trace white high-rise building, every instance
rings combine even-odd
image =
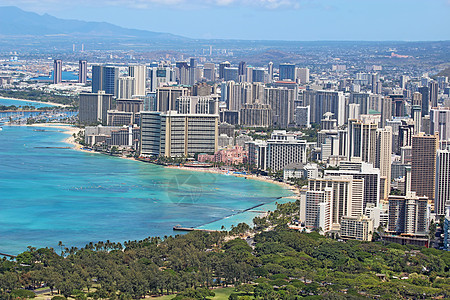
[[[129,67],[128,75],[134,78],[135,80],[135,84],[133,94],[132,96],[145,96],[146,94],[146,85],[147,71],[147,67],[144,65],[134,65]]]
[[[215,95],[215,97],[211,96],[181,96],[177,98],[176,103],[176,109],[178,113],[187,114],[219,114],[218,99],[218,95]]]
[[[307,151],[307,144],[306,140],[298,140],[291,136],[286,135],[284,139],[276,138],[272,135],[271,139],[267,141],[267,168],[273,171],[277,171],[281,170],[288,165],[292,163],[301,163],[306,164],[307,162],[306,149]]]
[[[312,229],[320,229],[324,232],[331,230],[331,224],[332,226],[331,217],[332,212],[333,192],[333,188],[327,187],[322,190],[317,191],[311,190],[306,191],[305,221],[305,227]]]
[[[445,207],[450,205],[450,152],[447,148],[447,150],[437,150],[436,171],[435,194],[435,201],[434,203],[435,207],[435,211],[437,215],[441,216],[445,214]]]
[[[376,156],[375,167],[380,169],[380,174],[381,178],[384,178],[384,186],[382,186],[382,191],[384,191],[382,197],[383,199],[387,200],[390,192],[391,180],[391,168],[392,160],[391,162],[392,148],[392,129],[389,125],[382,129],[377,129],[377,143]]]
[[[165,113],[157,112],[141,112],[141,133],[140,154],[146,156],[186,157],[195,155],[197,153],[207,153],[214,154],[218,149],[218,127],[219,115],[205,114],[179,114],[175,111],[170,111]]]
[[[378,127],[377,124],[369,123],[364,123],[359,120],[349,120],[348,125],[349,132],[348,136],[349,158],[351,160],[360,161],[370,163],[375,163],[376,157],[376,131]]]
[[[128,76],[126,77],[122,77],[118,78],[116,85],[117,90],[116,94],[118,99],[131,99],[134,93],[135,89],[135,78]]]
[[[308,189],[310,191],[325,191],[326,188],[331,188],[333,192],[332,194],[331,209],[331,221],[334,228],[338,229],[342,216],[359,216],[363,214],[364,179],[356,179],[351,176],[327,176],[323,178],[310,179]],[[307,209],[306,216],[309,213]]]
[[[371,241],[373,232],[374,231],[373,220],[362,215],[357,217],[349,216],[343,216],[341,222],[340,234],[343,239],[353,239],[365,241]]]
[[[155,92],[159,86],[160,87],[161,87],[170,83],[171,82],[175,82],[175,72],[172,67],[161,66],[159,67],[155,67],[149,68],[148,72],[149,70],[148,76],[150,80],[150,92]]]
[[[377,207],[379,202],[380,196],[380,172],[378,168],[374,168],[372,164],[361,162],[355,162],[341,161],[339,165],[341,169],[337,170],[325,170],[325,176],[342,176],[351,175],[355,179],[364,179],[364,202],[363,209],[366,208],[368,203],[372,203]]]
[[[273,72],[274,74],[273,70],[274,72],[273,67],[273,62],[269,62],[268,67],[268,77],[269,83],[273,81]]]
[[[430,118],[431,124],[430,133],[433,134],[436,132],[439,132],[440,141],[450,141],[450,108],[432,108],[430,112]]]
[[[301,84],[305,84],[309,82],[309,69],[307,68],[297,68],[296,73],[298,82]]]

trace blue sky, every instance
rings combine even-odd
[[[450,0],[94,0],[0,0],[0,5],[14,5],[26,10],[42,13],[48,13],[57,17],[93,21],[105,21],[125,27],[172,33],[194,38],[251,39],[290,40],[308,41],[315,40],[402,40],[406,41],[423,40],[450,40],[449,20],[450,12]]]

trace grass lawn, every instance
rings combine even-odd
[[[213,290],[215,294],[215,297],[211,298],[214,300],[228,300],[230,294],[234,292],[234,287],[228,287],[226,288],[221,288]]]
[[[211,300],[228,300],[229,297],[232,292],[233,294],[234,288],[235,287],[229,287],[225,288],[222,288],[214,289],[215,297],[211,298]],[[167,296],[155,297],[151,297],[147,299],[164,300],[169,300],[175,297],[173,296],[175,295],[165,295]]]
[[[154,297],[146,297],[146,299],[162,300],[169,300],[175,297],[175,295],[164,295],[166,296]]]

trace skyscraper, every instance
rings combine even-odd
[[[405,100],[403,95],[389,95],[392,101],[392,116],[397,117],[404,117],[405,115]]]
[[[307,152],[307,144],[305,140],[298,140],[291,136],[285,136],[279,139],[274,138],[274,134],[272,134],[272,138],[267,141],[267,168],[269,168],[273,171],[277,171],[281,170],[288,165],[292,163],[300,163],[307,164],[306,150]]]
[[[113,66],[108,66],[96,65],[92,67],[92,92],[95,93],[102,89],[107,94],[111,94],[117,97],[116,83],[118,79],[119,72],[118,68]]]
[[[156,111],[160,112],[164,112],[176,110],[176,100],[180,97],[189,95],[189,89],[184,87],[174,86],[169,87],[161,87],[157,89],[157,104]]]
[[[105,93],[109,94],[113,94],[116,98],[117,96],[117,92],[115,87],[119,74],[119,70],[117,67],[109,66],[105,66],[103,69],[103,86]]]
[[[99,65],[95,65],[93,66],[92,67],[92,92],[95,93],[99,91],[99,90],[103,90],[103,66]]]
[[[422,96],[422,117],[429,114],[430,104],[429,105],[430,100],[429,95],[429,88],[426,86],[422,87],[419,87],[418,90],[419,92]]]
[[[265,70],[261,68],[256,68],[252,70],[252,82],[257,82],[264,83],[265,81]]]
[[[267,104],[269,104],[272,109],[272,121],[274,126],[283,128],[287,128],[289,124],[294,122],[294,100],[295,94],[294,90],[285,88],[266,88],[264,97]]]
[[[208,81],[215,81],[215,64],[213,63],[206,63],[204,64],[203,73],[203,77]]]
[[[430,102],[431,108],[435,108],[438,107],[438,96],[439,86],[437,82],[436,81],[432,81],[429,85],[429,92]]]
[[[333,196],[333,189],[330,187],[326,187],[322,190],[309,190],[306,192],[305,223],[306,228],[314,229],[313,228],[317,229],[321,228],[325,232],[331,230],[331,224]]]
[[[421,132],[421,124],[422,118],[421,109],[422,111],[421,105],[413,105],[411,109],[411,114],[413,118],[414,122],[414,133],[417,134],[420,132]]]
[[[240,125],[244,126],[253,127],[268,127],[272,125],[272,110],[268,104],[255,103],[253,104],[244,104],[243,108],[240,109]]]
[[[145,96],[146,94],[146,85],[147,71],[147,67],[144,65],[132,65],[134,66],[129,66],[128,75],[133,78],[134,78],[134,89],[132,93],[132,96],[138,95],[141,96]]]
[[[246,70],[247,66],[246,62],[242,61],[240,63],[239,61],[238,71],[238,75],[244,75],[246,74]]]
[[[53,82],[54,84],[58,84],[62,82],[62,62],[60,59],[56,59],[54,60],[53,77]]]
[[[322,90],[316,92],[313,100],[314,104],[308,103],[304,100],[304,105],[310,105],[311,107],[311,114],[315,114],[314,123],[319,123],[325,113],[329,112],[333,113],[337,120],[338,126],[344,125],[345,121],[345,97],[343,92],[339,92],[326,90]]]
[[[190,58],[189,71],[189,85],[194,85],[198,80],[197,63],[197,59],[195,58]]]
[[[377,130],[377,143],[375,167],[380,169],[380,175],[384,180],[384,187],[382,187],[382,191],[384,191],[383,199],[387,199],[390,192],[391,174],[391,169],[392,141],[392,129],[390,126],[386,126],[385,128]]]
[[[269,62],[268,67],[268,76],[269,78],[268,77],[269,82],[272,82],[273,80],[273,62]]]
[[[386,126],[387,121],[391,120],[392,118],[392,100],[389,96],[382,98],[381,111],[381,118],[380,127],[382,128]]]
[[[239,77],[238,72],[238,68],[232,67],[224,67],[223,70],[223,80],[226,81],[233,81],[238,82]]]
[[[426,196],[430,201],[434,201],[435,197],[435,189],[436,163],[436,153],[439,147],[439,134],[435,132],[435,135],[425,135],[424,133],[420,133],[412,137],[412,155],[411,178],[411,190],[415,192],[419,197]]]
[[[371,203],[378,207],[380,196],[380,172],[378,168],[374,168],[372,164],[361,162],[340,162],[340,170],[325,170],[325,176],[336,176],[351,175],[355,179],[364,179],[364,189],[363,208],[363,212],[369,203]]]
[[[286,63],[282,63],[279,67],[279,80],[283,81],[284,80],[290,80],[295,82],[296,80],[296,69],[295,64]]]
[[[190,81],[189,79],[190,77],[190,73],[189,66],[187,62],[176,62],[176,79],[178,84],[183,85],[188,85]],[[152,70],[151,74],[155,73],[154,77],[156,78],[156,72],[153,72]]]
[[[359,104],[360,106],[360,114],[368,114],[369,106],[369,94],[367,93],[351,93],[350,99],[349,103],[352,104],[352,103]]]
[[[116,88],[117,90],[115,94],[116,94],[118,99],[131,99],[134,94],[135,90],[135,86],[136,82],[134,77],[127,76],[125,77],[119,77],[116,83]]]
[[[343,216],[360,216],[363,212],[364,180],[355,178],[352,176],[326,176],[322,178],[309,179],[308,183],[308,191],[324,191],[330,187],[332,191],[331,195],[332,199],[331,204],[331,221],[334,226],[339,225]],[[312,212],[307,210],[306,214],[307,216]]]
[[[78,83],[84,83],[84,85],[87,81],[87,61],[85,60],[79,60],[79,70],[78,79]]]
[[[199,153],[215,153],[218,149],[218,127],[219,115],[213,114],[179,114],[175,111],[165,113],[157,112],[141,112],[141,133],[140,154],[149,156],[182,157]]]
[[[450,152],[447,148],[447,150],[437,150],[436,170],[435,191],[435,199],[434,206],[436,214],[440,216],[444,215],[446,206],[450,206]]]
[[[96,124],[99,122],[106,125],[107,121],[107,112],[111,109],[112,103],[113,94],[107,94],[103,91],[100,91],[96,93],[81,93],[79,97],[80,98],[79,111],[79,123],[86,125],[91,125]]]
[[[224,69],[227,68],[231,67],[231,66],[230,62],[226,61],[227,62],[223,62],[219,64],[219,79],[224,79]]]
[[[422,94],[418,92],[414,92],[416,93],[413,93],[412,98],[412,103],[413,107],[414,105],[418,105],[418,106],[422,107]]]
[[[300,84],[305,84],[309,82],[309,69],[307,68],[297,68],[297,78]]]
[[[430,112],[430,132],[439,132],[439,136],[441,141],[450,141],[450,108],[445,108],[442,107],[438,108],[432,108]]]
[[[349,120],[348,124],[349,132],[348,138],[349,154],[349,160],[355,160],[374,164],[376,160],[376,148],[377,124],[366,124],[359,120]]]
[[[411,235],[422,235],[426,234],[428,228],[427,223],[427,209],[428,199],[424,196],[418,196],[415,192],[411,190],[411,170],[408,166],[406,171],[405,196],[391,195],[389,197],[389,212],[388,231],[400,234],[404,233]]]

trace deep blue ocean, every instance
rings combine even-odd
[[[82,247],[88,243],[107,240],[120,242],[154,236],[173,235],[172,227],[176,225],[220,229],[222,225],[228,227],[241,221],[250,221],[257,213],[249,212],[240,215],[240,211],[265,203],[264,209],[271,209],[278,197],[293,195],[290,191],[274,184],[230,176],[170,169],[150,164],[92,153],[86,153],[70,149],[43,148],[48,147],[68,147],[63,141],[67,136],[58,129],[46,128],[42,131],[35,131],[36,128],[3,126],[0,136],[0,253],[16,254],[25,251],[27,246],[56,248],[59,241],[68,247]]]

